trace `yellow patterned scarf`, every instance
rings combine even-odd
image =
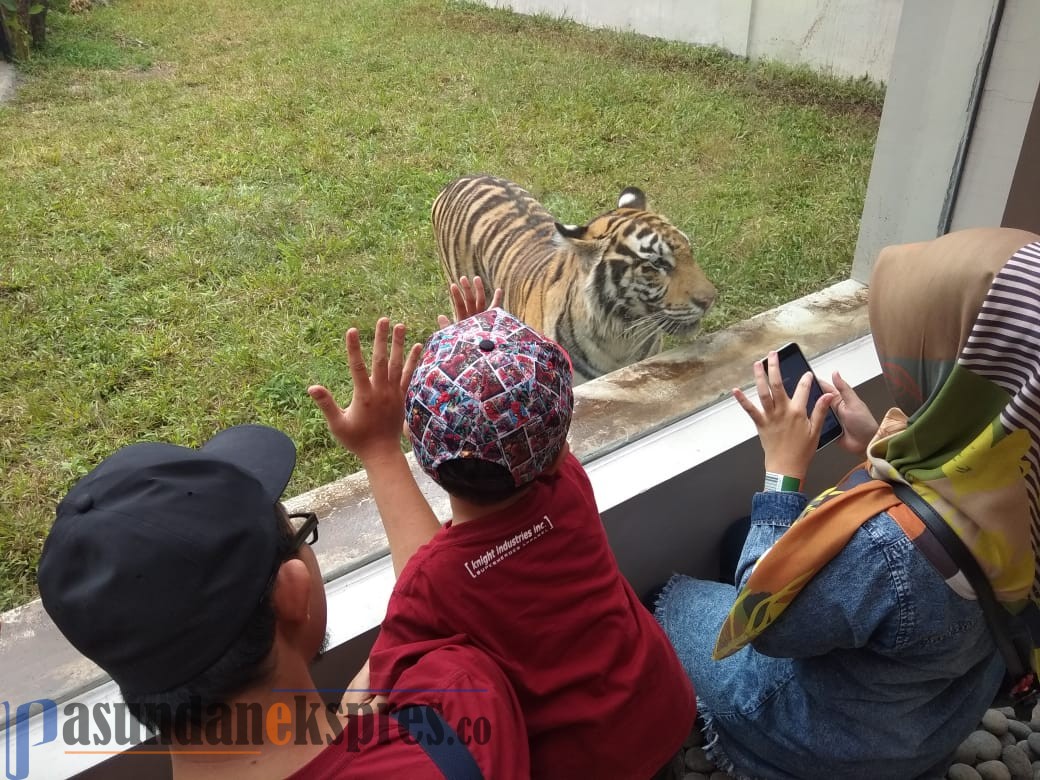
[[[870,284],[870,321],[886,384],[900,408],[891,409],[867,450],[867,462],[838,485],[812,501],[795,523],[757,563],[723,625],[713,654],[716,659],[731,655],[768,628],[821,568],[841,551],[858,528],[877,513],[887,510],[913,541],[926,533],[921,521],[894,497],[889,482],[906,482],[943,517],[977,559],[999,600],[1016,613],[1030,600],[1040,604],[1040,497],[1040,335],[1040,273],[1040,236],[1020,230],[987,228],[959,231],[928,242],[889,247],[880,254]],[[946,582],[964,597],[975,597],[962,573],[949,572]],[[1034,668],[1040,670],[1040,658],[1034,654]]]

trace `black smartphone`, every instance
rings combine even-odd
[[[777,350],[781,377],[788,397],[792,397],[798,383],[805,372],[813,371],[797,343],[791,342]],[[843,428],[832,409],[828,409],[817,447],[819,449],[839,438],[843,433]],[[814,374],[813,375],[806,408],[807,416],[811,414],[818,400],[824,393]],[[768,375],[767,359],[763,359],[762,364]]]

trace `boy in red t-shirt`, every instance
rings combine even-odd
[[[336,430],[338,411],[323,389],[312,390],[338,439],[362,458],[394,552],[394,536],[419,548],[407,557],[394,556],[399,577],[369,663],[373,688],[393,688],[416,642],[464,633],[499,664],[516,690],[529,735],[533,778],[647,778],[668,775],[697,714],[691,686],[664,633],[620,573],[605,534],[588,477],[566,443],[573,408],[571,363],[562,349],[500,308],[492,308],[436,332],[428,342],[406,388],[405,418],[417,462],[449,494],[453,518],[420,547],[430,520],[416,504],[414,480],[385,447],[374,457],[370,439],[357,452],[357,439]],[[405,367],[390,371],[389,383],[406,381],[417,356],[414,349]],[[355,332],[351,368],[356,380],[365,375]],[[395,417],[387,402],[380,427],[387,439]],[[355,422],[374,409],[358,404]]]

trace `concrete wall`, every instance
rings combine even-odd
[[[887,82],[904,0],[755,0],[752,6],[747,55],[754,59],[774,60],[790,64],[805,64],[817,70],[839,76],[859,77],[865,75],[875,81]]]
[[[738,55],[810,67],[840,77],[867,77],[880,82],[887,82],[896,35],[904,0],[695,0],[658,0],[654,2],[623,0],[482,0],[484,4],[527,14],[540,14],[567,18],[588,26],[635,31],[648,36],[718,47]]]

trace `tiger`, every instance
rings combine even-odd
[[[449,281],[479,275],[490,289],[503,288],[502,307],[565,349],[571,358],[576,385],[660,352],[663,335],[691,336],[716,298],[716,290],[694,258],[688,236],[660,215],[648,210],[646,196],[638,187],[625,187],[620,193],[616,207],[583,225],[560,224],[530,193],[511,181],[484,174],[463,176],[444,186],[432,205],[432,223],[441,266]]]

